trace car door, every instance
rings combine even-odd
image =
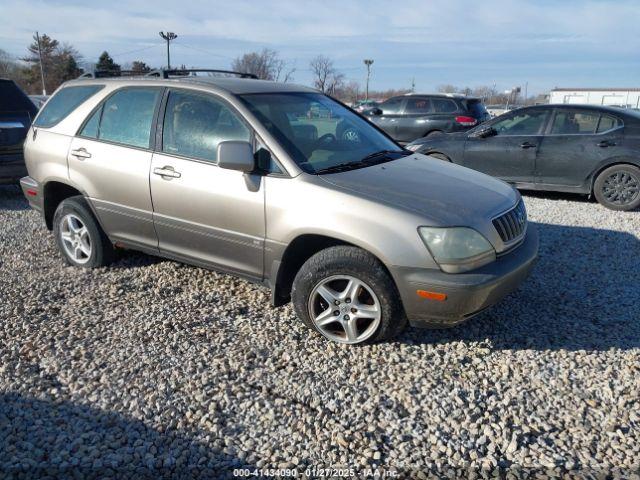
[[[429,113],[432,109],[431,101],[428,97],[410,96],[406,100],[402,114],[396,121],[396,140],[403,142],[410,142],[424,136],[427,131],[431,129]]]
[[[157,87],[126,87],[117,90],[106,98],[90,115],[71,142],[68,157],[69,177],[77,185],[81,185],[107,234],[114,240],[146,248],[157,248],[157,237],[153,226],[151,196],[149,190],[149,173],[152,157],[152,133],[163,88]]]
[[[467,136],[462,164],[466,166],[512,183],[533,185],[535,181],[535,169],[537,152],[549,114],[549,109],[536,108],[534,109],[521,109],[502,116],[489,123],[475,129]],[[487,125],[493,128],[492,135],[482,138],[474,134],[479,130],[484,129]]]
[[[230,140],[251,140],[251,130],[241,119],[240,115],[224,100],[211,94],[183,89],[170,89],[167,93],[157,149],[152,158],[150,181],[154,223],[159,240],[160,251],[167,255],[260,279],[263,273],[263,252],[265,232],[264,191],[263,177],[220,168],[216,164],[218,142]]]
[[[538,155],[536,180],[541,188],[552,188],[558,186],[574,188],[578,191],[590,191],[591,175],[603,161],[620,151],[622,140],[622,121],[613,115],[593,109],[563,108],[555,108],[552,120],[541,143]]]
[[[397,139],[398,130],[397,128],[399,119],[402,115],[402,113],[405,97],[392,97],[379,105],[378,109],[372,110],[380,113],[370,117],[374,123],[394,139]]]

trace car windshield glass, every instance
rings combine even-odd
[[[317,93],[294,92],[290,93],[246,94],[241,96],[244,103],[278,141],[296,163],[307,173],[319,174],[364,167],[374,164],[395,159],[405,154],[404,150],[362,118],[325,95]]]

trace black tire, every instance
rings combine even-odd
[[[354,344],[367,344],[390,339],[399,333],[405,328],[407,321],[395,284],[381,263],[371,254],[359,248],[350,246],[338,246],[328,248],[317,253],[307,260],[299,270],[294,280],[291,296],[294,308],[299,318],[311,329],[316,331],[331,340],[336,340],[326,336],[315,324],[310,315],[310,298],[316,287],[322,282],[335,276],[345,275],[353,277],[362,282],[373,291],[379,302],[381,315],[377,329],[367,338],[357,342],[343,342]]]
[[[438,159],[443,161],[450,162],[451,162],[451,159],[442,153],[435,152],[433,153],[429,153],[425,155],[427,155]]]
[[[63,200],[56,209],[53,220],[53,230],[58,247],[63,258],[68,265],[86,268],[93,268],[105,266],[112,262],[115,256],[113,245],[96,220],[85,199],[81,196],[75,196]],[[89,247],[90,254],[80,261],[73,257],[69,252],[71,248],[68,243],[63,240],[63,233],[67,233],[69,216],[73,219],[78,219],[86,229],[83,235]]]
[[[595,180],[593,192],[595,197],[600,204],[611,210],[624,211],[634,210],[640,206],[640,168],[632,165],[624,164],[614,165],[602,171]]]

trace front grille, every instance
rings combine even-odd
[[[497,218],[493,219],[493,224],[500,236],[505,245],[511,243],[520,238],[524,234],[527,223],[527,215],[524,203],[522,200],[512,209]]]

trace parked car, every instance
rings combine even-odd
[[[378,107],[380,103],[378,101],[372,100],[362,100],[355,103],[352,108],[356,111],[360,112],[361,113],[367,110]]]
[[[491,118],[480,99],[454,94],[409,94],[390,98],[382,103],[378,107],[362,112],[374,123],[394,139],[400,142],[410,142],[419,138],[444,133],[454,132],[467,130]]]
[[[537,255],[538,242],[535,228],[527,224],[525,206],[518,192],[505,183],[469,169],[443,163],[402,149],[380,130],[329,97],[302,86],[246,79],[184,76],[179,78],[85,79],[65,83],[38,114],[25,146],[29,175],[20,182],[31,207],[41,211],[65,261],[76,267],[100,267],[112,261],[115,245],[239,275],[270,287],[274,306],[291,301],[302,322],[331,340],[352,344],[388,339],[401,330],[408,319],[413,326],[447,326],[463,321],[502,299],[526,278]],[[331,112],[321,117],[306,115],[313,110]]]
[[[32,120],[37,112],[37,108],[12,80],[0,79],[0,184],[17,183],[21,177],[27,174],[23,154],[23,144]]]
[[[640,206],[640,113],[611,107],[580,105],[542,105],[519,109],[501,116],[468,132],[418,140],[407,146],[410,150],[430,155],[495,176],[524,189],[570,192],[592,195],[605,207],[616,210],[631,210]]]

